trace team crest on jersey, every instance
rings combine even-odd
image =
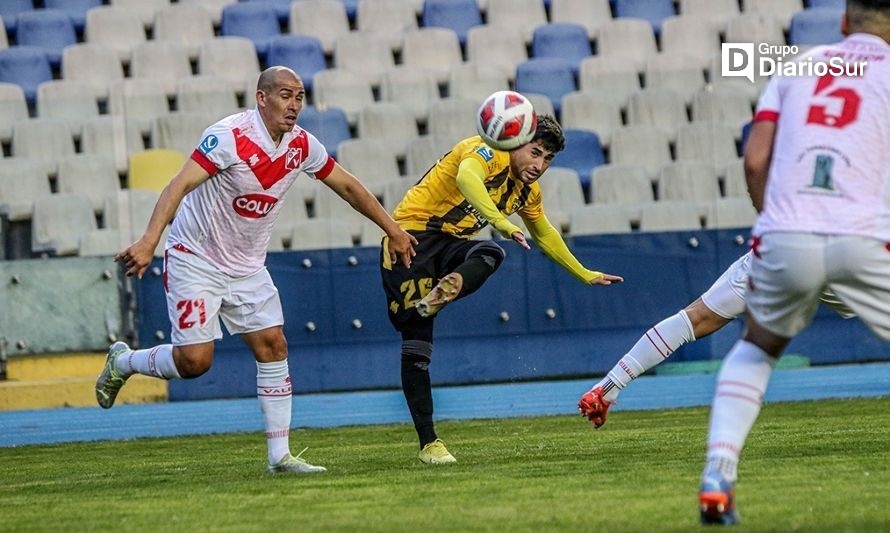
[[[218,146],[219,142],[218,138],[214,134],[209,134],[200,142],[199,146],[199,150],[205,155],[209,154],[212,151]]]
[[[286,154],[285,164],[285,168],[290,170],[294,170],[298,167],[302,160],[302,149],[300,148],[290,147]]]
[[[494,153],[492,149],[487,146],[480,146],[475,152],[480,155],[485,162],[489,162],[494,158]]]

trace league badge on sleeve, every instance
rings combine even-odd
[[[219,142],[218,138],[214,134],[209,134],[200,142],[199,146],[199,150],[205,155],[207,155],[218,146]]]

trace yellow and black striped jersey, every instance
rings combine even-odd
[[[460,141],[431,168],[416,185],[410,189],[394,211],[393,218],[404,230],[427,231],[438,231],[469,239],[489,223],[470,204],[459,189],[456,181],[458,169],[462,160],[469,158],[477,159],[486,171],[485,186],[491,199],[499,211],[506,216],[517,212],[523,219],[534,221],[544,216],[540,186],[536,182],[528,185],[509,177],[509,153],[492,149],[478,135]]]

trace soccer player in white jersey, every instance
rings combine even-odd
[[[754,206],[761,212],[753,230],[752,260],[747,297],[748,319],[743,337],[729,352],[718,375],[711,414],[707,456],[699,497],[702,522],[728,525],[739,522],[734,497],[740,451],[758,415],[772,369],[790,340],[811,322],[821,291],[827,286],[881,338],[890,341],[890,104],[890,0],[848,0],[842,30],[847,37],[839,44],[818,47],[804,54],[801,59],[827,60],[832,57],[869,63],[861,76],[773,77],[760,99],[745,154],[746,177]]]
[[[111,345],[103,371],[95,384],[99,406],[109,409],[128,377],[136,373],[163,379],[196,378],[211,367],[215,340],[221,338],[220,318],[231,334],[239,334],[254,355],[257,366],[257,393],[264,418],[268,450],[268,472],[310,473],[326,471],[291,454],[289,446],[292,391],[287,359],[287,343],[282,329],[283,315],[278,292],[264,264],[273,226],[283,197],[301,171],[321,181],[356,209],[383,229],[389,238],[392,260],[410,266],[416,240],[399,227],[359,180],[336,163],[313,135],[296,125],[305,94],[303,83],[291,69],[273,66],[260,74],[256,91],[257,107],[228,117],[207,128],[196,150],[161,194],[143,236],[114,257],[126,267],[128,275],[141,276],[153,258],[153,253],[169,221],[173,220],[165,251],[165,282],[172,343],[134,351],[121,341]]]
[[[660,322],[648,330],[602,379],[581,397],[578,404],[579,411],[598,428],[605,423],[609,408],[616,402],[620,392],[632,381],[650,369],[664,361],[683,345],[705,337],[721,329],[745,311],[745,296],[752,253],[749,251],[730,265],[708,290],[682,310]],[[844,318],[856,316],[831,291],[825,290],[819,299]]]

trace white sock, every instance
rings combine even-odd
[[[729,482],[737,480],[737,465],[740,453],[748,434],[760,411],[763,397],[773,368],[777,361],[755,345],[740,339],[726,357],[718,376],[711,414],[706,469],[718,469]]]
[[[663,361],[682,345],[695,340],[692,324],[685,311],[681,311],[663,320],[647,331],[596,386],[603,387],[605,400],[610,402],[617,399],[619,392],[633,380],[645,372]]]
[[[140,374],[165,379],[182,379],[173,361],[173,346],[169,344],[163,344],[149,349],[133,350],[125,353],[118,357],[115,363],[116,369],[126,377],[136,374]]]
[[[265,421],[265,434],[267,439],[269,464],[276,464],[289,452],[289,432],[291,420],[292,398],[292,388],[288,368],[287,360],[268,363],[257,362],[257,395]]]

